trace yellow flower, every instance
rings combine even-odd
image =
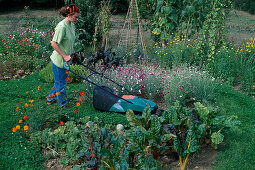
[[[23,121],[21,118],[19,121],[20,125]]]
[[[24,106],[27,107],[29,106],[26,102]]]
[[[34,101],[35,100],[30,100],[28,101],[32,104]]]
[[[57,91],[56,96],[60,95],[60,92],[58,92]]]

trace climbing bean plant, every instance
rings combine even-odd
[[[216,51],[220,46],[224,45],[224,38],[223,40],[224,34],[223,36],[225,26],[224,23],[225,18],[227,10],[223,10],[223,8],[233,7],[230,0],[206,0],[206,15],[204,23],[202,27],[202,34],[199,38],[198,44],[197,49],[198,47],[198,53],[201,57],[201,63],[207,63],[207,67],[210,69],[214,69],[214,56]]]
[[[151,3],[152,8],[154,11],[154,15],[152,19],[152,32],[153,34],[158,36],[162,39],[167,39],[169,33],[177,32],[177,31],[186,36],[187,37],[189,37],[201,28],[204,21],[205,20],[206,12],[204,7],[206,7],[206,1],[204,0],[190,0],[192,1],[185,0],[181,1],[173,0],[165,0],[167,1],[159,0],[151,0],[152,5]]]

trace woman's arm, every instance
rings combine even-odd
[[[70,56],[65,54],[60,48],[57,42],[53,41],[51,41],[51,45],[54,49],[55,50],[63,57],[66,62],[67,62],[72,58]]]

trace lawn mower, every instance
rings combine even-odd
[[[77,53],[73,53],[71,56],[71,59],[69,63],[64,62],[64,69],[68,70],[69,71],[90,83],[94,85],[95,85],[95,87],[93,91],[93,106],[98,110],[108,112],[115,112],[125,114],[128,109],[130,109],[134,111],[134,113],[141,114],[146,107],[150,107],[151,113],[156,113],[156,112],[158,108],[157,104],[149,100],[142,98],[139,97],[135,95],[124,87],[111,79],[105,76],[101,73],[93,69],[86,65],[81,61],[80,57],[77,57]],[[94,75],[95,74],[110,81],[120,87],[125,91],[128,93],[126,94],[121,94],[117,93],[117,91],[107,86],[97,84],[89,79],[90,76]],[[70,64],[76,64],[81,65],[90,70],[92,72],[86,77],[78,74],[72,70],[70,68]]]

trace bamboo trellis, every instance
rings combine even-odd
[[[129,50],[135,45],[134,39],[138,45],[139,38],[140,36],[141,45],[144,52],[145,54],[146,50],[146,46],[144,38],[143,32],[139,11],[137,0],[131,0],[130,3],[126,17],[123,27],[120,33],[120,39],[118,43],[118,46],[123,45],[125,45],[128,51]],[[136,34],[134,33],[132,33],[132,25],[133,27],[137,26],[137,30]],[[136,38],[135,40],[135,36],[137,36]],[[133,22],[134,21],[136,22]]]

